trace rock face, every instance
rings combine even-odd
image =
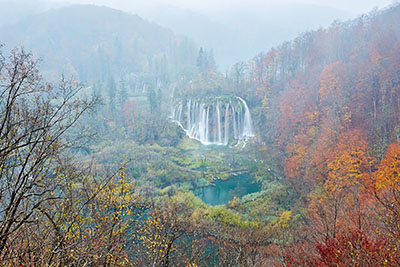
[[[181,126],[189,137],[197,140],[206,145],[227,145],[232,139],[240,141],[245,141],[254,136],[252,122],[251,114],[245,100],[239,97],[217,97],[213,98],[190,98],[178,102],[174,105],[171,119]]]

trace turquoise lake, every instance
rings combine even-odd
[[[212,183],[215,185],[198,188],[194,191],[195,196],[199,198],[205,203],[213,206],[226,204],[235,197],[241,197],[247,194],[253,193],[257,192],[261,190],[261,184],[254,182],[254,178],[246,174],[239,174],[241,175],[234,176],[227,180],[217,180]]]

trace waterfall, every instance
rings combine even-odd
[[[187,117],[188,115],[187,124],[187,129],[191,129],[191,99],[189,99],[187,107]]]
[[[232,106],[233,125],[234,133],[234,138],[237,139],[238,139],[238,132],[237,128],[236,113],[234,107]]]
[[[243,136],[252,137],[254,137],[251,114],[247,105],[246,101],[240,97],[237,97],[243,104],[245,111],[243,125],[244,123],[243,130]]]
[[[205,131],[205,141],[208,145],[209,141],[209,108],[210,110],[209,106],[207,109],[206,118],[206,122],[205,126],[206,124]]]
[[[245,100],[239,97],[217,97],[215,98],[199,99],[191,98],[178,102],[174,106],[171,117],[171,119],[184,129],[186,133],[189,137],[197,140],[206,145],[212,144],[215,145],[228,145],[231,140],[241,141],[245,141],[254,136],[251,115],[249,109]]]
[[[222,143],[222,139],[221,124],[221,118],[219,106],[219,104],[217,101],[217,113],[216,111],[218,126],[217,124],[218,128],[218,143]]]
[[[225,119],[224,117],[225,123],[225,134],[224,145],[228,145],[229,141],[229,118],[228,120],[229,112],[229,102],[226,106],[225,113]]]
[[[181,122],[183,118],[183,105],[180,105],[179,108],[179,113],[178,111],[179,114],[179,118]]]

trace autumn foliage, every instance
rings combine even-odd
[[[131,266],[168,266],[176,263],[181,266],[359,266],[400,266],[400,26],[400,4],[347,22],[335,22],[329,28],[309,32],[255,57],[249,64],[238,63],[233,68],[235,89],[247,95],[258,130],[256,143],[268,148],[278,162],[276,180],[295,204],[279,203],[273,213],[269,211],[264,222],[242,217],[235,209],[242,204],[237,197],[225,207],[207,207],[191,194],[181,193],[186,202],[175,199],[179,192],[168,191],[168,196],[151,205],[137,193],[135,184],[126,177],[125,169],[121,168],[112,175],[99,175],[90,171],[78,171],[78,164],[63,159],[60,147],[65,140],[59,138],[81,115],[74,98],[66,98],[68,110],[61,109],[63,116],[39,123],[41,118],[52,118],[53,95],[44,98],[47,109],[45,116],[31,117],[44,111],[39,98],[25,99],[14,101],[35,85],[39,91],[51,89],[40,82],[36,67],[24,63],[31,55],[14,54],[15,66],[32,70],[27,77],[30,84],[19,88],[13,79],[19,75],[9,75],[14,68],[0,56],[0,79],[12,85],[0,87],[12,102],[1,99],[0,107],[4,107],[0,119],[0,170],[1,186],[0,203],[4,214],[0,221],[0,260],[7,266]],[[151,121],[140,117],[140,101],[126,101],[122,109],[122,118],[134,140],[144,142],[157,126],[162,96],[154,92],[149,94]],[[217,83],[214,65],[207,69],[200,59],[200,83],[208,94]],[[273,204],[272,191],[267,183],[263,191],[252,195],[259,206]],[[45,129],[33,146],[30,140]],[[37,109],[27,112],[31,105]],[[31,151],[24,150],[32,145]]]
[[[298,193],[299,205],[306,209],[306,223],[296,231],[308,231],[308,235],[294,231],[293,242],[282,248],[286,251],[285,266],[399,266],[400,209],[400,28],[392,26],[400,24],[400,5],[395,5],[381,11],[377,11],[348,22],[335,22],[329,28],[303,34],[291,42],[286,43],[254,58],[252,62],[251,78],[259,106],[263,106],[265,133],[260,133],[264,142],[271,144],[277,156],[281,158],[285,181]],[[295,236],[300,234],[306,237],[300,239]]]

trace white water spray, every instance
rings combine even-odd
[[[172,114],[172,120],[178,123],[185,131],[189,137],[197,140],[206,145],[227,145],[232,139],[240,141],[247,141],[249,138],[254,137],[251,114],[245,100],[239,97],[232,98],[222,98],[202,100],[203,99],[190,99],[177,103],[174,107]],[[223,117],[221,112],[225,107],[225,113]]]

